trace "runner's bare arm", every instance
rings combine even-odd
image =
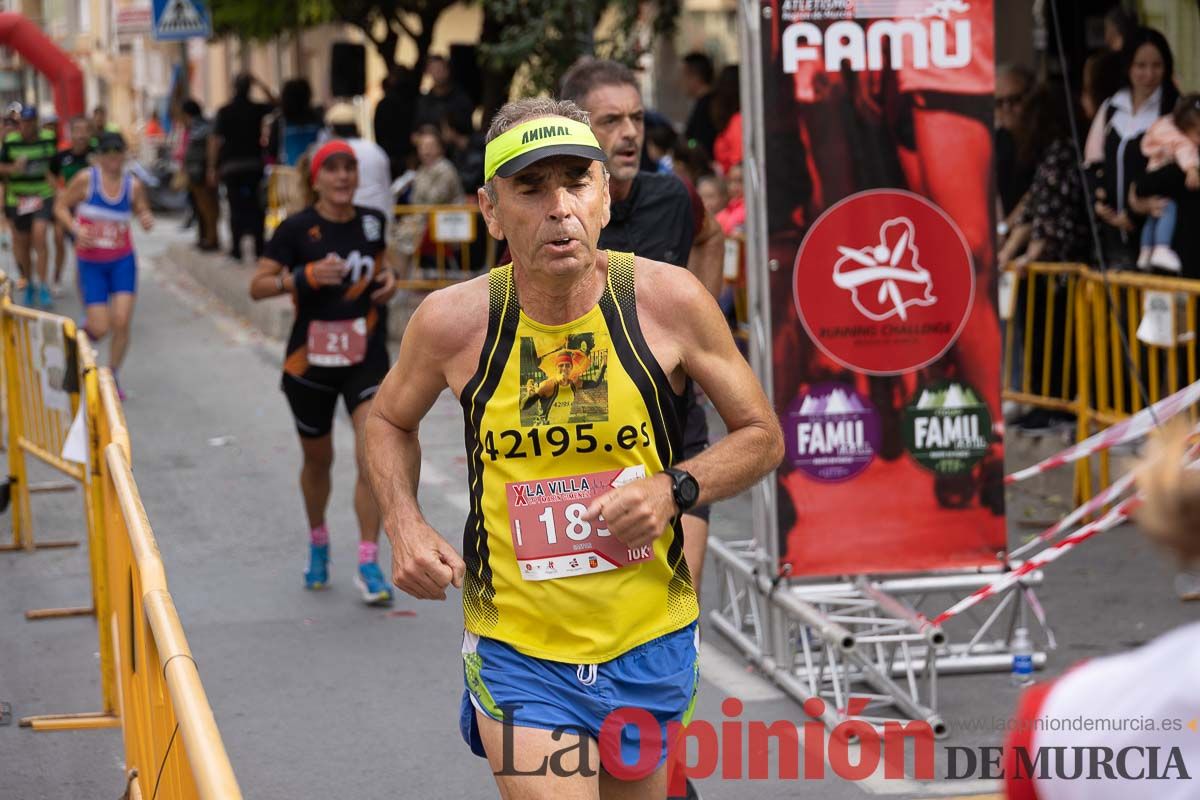
[[[6,177],[16,173],[23,172],[27,164],[27,159],[23,156],[9,161],[0,161],[0,177]]]
[[[291,292],[294,288],[293,279],[283,264],[268,258],[260,257],[258,263],[257,270],[250,283],[250,295],[252,299],[259,300]]]
[[[302,299],[308,293],[315,292],[326,286],[335,286],[341,283],[343,278],[342,260],[334,254],[328,254],[325,258],[305,265],[302,270],[289,271],[285,265],[265,257],[260,257],[257,271],[250,284],[250,292],[252,299],[257,300],[297,291]]]
[[[88,171],[85,170],[76,175],[62,192],[57,193],[54,205],[54,214],[57,221],[78,238],[80,233],[73,216],[73,208],[84,200],[87,194],[90,181]]]
[[[133,189],[132,206],[139,223],[145,231],[149,231],[154,225],[154,218],[150,206],[145,185],[139,180],[133,179],[132,183]]]
[[[742,492],[779,465],[784,453],[783,437],[777,417],[756,376],[737,348],[723,313],[698,282],[675,275],[669,277],[674,288],[675,312],[655,317],[667,324],[680,348],[680,364],[685,374],[697,382],[713,403],[728,431],[726,436],[694,458],[675,465],[693,474],[700,487],[699,505],[706,505]]]
[[[419,306],[406,328],[397,361],[385,378],[374,398],[365,433],[369,476],[385,519],[401,521],[422,517],[417,501],[421,452],[418,436],[420,422],[447,385],[438,342],[444,335],[439,329],[438,297],[432,295]]]
[[[698,278],[714,299],[719,299],[723,286],[724,235],[720,226],[706,210],[702,227],[694,240],[688,259],[688,269]]]
[[[406,327],[398,358],[374,398],[364,433],[368,477],[379,505],[385,531],[391,541],[393,556],[393,581],[398,588],[420,599],[445,599],[446,585],[461,587],[466,565],[455,549],[427,523],[419,507],[417,496],[420,475],[421,451],[418,436],[419,425],[442,391],[452,385],[451,369],[465,346],[463,332],[463,320],[472,316],[464,311],[464,300],[476,287],[458,286],[431,294],[419,307]]]
[[[777,419],[755,375],[737,349],[722,313],[701,283],[693,275],[681,276],[675,266],[637,259],[637,289],[639,320],[649,345],[660,365],[682,385],[684,375],[693,378],[710,397],[729,430],[726,437],[694,458],[672,465],[691,473],[701,488],[697,505],[706,505],[742,492],[779,464],[783,454],[783,440]],[[631,548],[651,543],[665,530],[667,522],[676,512],[669,477],[661,473],[646,480],[635,481],[606,494],[592,503],[585,517],[591,521],[602,515],[613,534]]]

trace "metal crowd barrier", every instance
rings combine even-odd
[[[62,448],[79,403],[79,391],[75,376],[75,324],[69,319],[13,304],[6,279],[0,276],[4,286],[0,300],[0,328],[3,338],[9,472],[6,488],[11,503],[12,543],[0,543],[0,551],[78,546],[78,541],[35,541],[29,495],[40,490],[71,490],[85,480],[84,467],[61,457]],[[27,456],[32,456],[71,480],[65,483],[31,485],[28,478]]]
[[[391,229],[393,233],[404,218],[423,216],[423,233],[411,263],[399,282],[400,288],[421,291],[435,290],[475,276],[493,267],[501,253],[499,243],[488,234],[477,205],[467,203],[458,205],[428,205],[396,204]],[[265,230],[269,237],[287,216],[303,207],[300,177],[295,167],[271,166],[267,172]]]
[[[270,237],[278,226],[288,215],[301,209],[303,205],[299,174],[295,167],[273,165],[268,167],[266,178],[266,209],[264,226],[265,236]]]
[[[108,584],[111,591],[111,615],[98,624],[111,626],[118,686],[119,712],[123,734],[129,796],[236,800],[241,794],[168,587],[164,566],[129,464],[128,434],[120,424],[120,408],[111,374],[106,369],[100,376],[100,396],[111,439],[104,449],[101,469],[104,504],[104,529],[108,544],[107,557]]]
[[[475,276],[495,266],[499,251],[498,242],[487,233],[479,206],[472,204],[450,205],[408,205],[400,204],[395,207],[395,225],[402,225],[405,218],[424,216],[424,232],[406,272],[398,282],[400,288],[414,290],[435,290]]]
[[[1086,268],[1081,273],[1085,291],[1079,301],[1080,407],[1085,410],[1080,422],[1080,435],[1088,435],[1097,428],[1113,424],[1197,381],[1197,303],[1200,298],[1200,281],[1127,272],[1110,272],[1106,275]],[[1110,454],[1107,450],[1097,455],[1099,487],[1111,484]],[[1089,468],[1082,471],[1081,497],[1093,494]],[[1187,412],[1194,423],[1198,409],[1194,406]],[[1122,339],[1128,344],[1128,358]]]
[[[242,797],[167,586],[165,570],[130,467],[130,440],[111,371],[97,368],[91,344],[69,319],[17,306],[11,300],[8,283],[0,273],[0,321],[7,413],[13,543],[4,549],[22,554],[50,545],[33,540],[26,461],[29,454],[82,484],[92,584],[91,607],[27,613],[33,619],[77,614],[94,615],[97,621],[102,709],[96,712],[31,716],[20,720],[20,726],[40,731],[122,728],[125,750],[126,798],[234,800]]]
[[[1200,299],[1200,281],[1131,272],[1099,272],[1083,264],[1033,263],[1022,269],[1004,268],[1000,293],[1001,318],[1007,322],[1004,342],[1003,399],[1050,410],[1074,413],[1080,441],[1100,428],[1109,426],[1197,380],[1200,364],[1197,358],[1197,306]],[[1080,502],[1111,483],[1110,454],[1106,450],[1096,456],[1095,475],[1088,459],[1076,463],[1075,496]],[[1199,409],[1188,411],[1194,421]]]

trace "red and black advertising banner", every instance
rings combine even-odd
[[[996,565],[1007,547],[1003,503],[1003,443],[993,427],[1000,419],[1000,344],[993,237],[992,126],[994,80],[994,6],[992,0],[766,0],[761,4],[762,166],[766,189],[773,399],[785,432],[787,455],[777,477],[779,553],[797,575],[882,573]]]

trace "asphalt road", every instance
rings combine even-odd
[[[461,610],[456,602],[421,602],[400,596],[390,611],[362,607],[350,582],[356,551],[351,430],[343,411],[335,429],[337,459],[330,522],[334,561],[332,590],[307,594],[301,583],[307,534],[297,483],[299,448],[278,380],[282,346],[229,317],[176,267],[160,258],[167,244],[182,238],[168,219],[154,235],[140,237],[142,281],[131,355],[121,377],[133,443],[135,474],[165,561],[170,587],[243,793],[247,798],[483,798],[496,796],[486,764],[468,753],[459,736]],[[25,622],[26,608],[80,604],[88,594],[87,554],[80,549],[0,555],[0,701],[12,703],[14,716],[95,710],[99,701],[95,629],[92,619]],[[1053,566],[1041,596],[1059,639],[1047,672],[1055,675],[1077,660],[1136,645],[1197,615],[1173,598],[1170,567],[1127,526],[1099,537]],[[0,800],[114,797],[122,792],[122,739],[118,731],[37,733],[15,727],[0,727]],[[441,397],[422,430],[424,468],[421,499],[432,524],[457,543],[467,507],[460,411],[452,396]],[[721,701],[731,694],[748,701],[740,720],[803,720],[800,708],[747,669],[715,631],[706,629],[698,719],[722,723]],[[723,780],[716,776],[699,782],[705,799],[956,795],[996,791],[993,782],[840,781]],[[949,745],[997,745],[1017,694],[1004,674],[943,678],[940,710],[953,727]],[[1065,475],[1028,486],[1012,498],[1012,536],[1029,532],[1016,524],[1028,517],[1051,518],[1067,510]],[[33,507],[39,537],[81,532],[81,494],[37,495]],[[740,498],[717,506],[713,534],[742,539],[748,530],[749,500]],[[1026,463],[1054,443],[1015,440],[1009,448],[1014,463]],[[66,299],[59,310],[78,315],[78,306]],[[251,267],[227,264],[248,276]]]

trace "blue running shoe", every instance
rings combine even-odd
[[[369,605],[383,605],[392,603],[392,592],[384,577],[380,568],[377,563],[359,564],[358,572],[354,577],[354,582],[362,594],[363,601]]]
[[[308,567],[304,574],[306,588],[310,590],[318,590],[327,589],[329,582],[329,544],[319,546],[310,543],[310,555]]]
[[[27,282],[23,290],[23,298],[22,305],[32,308],[35,303],[35,287],[31,280],[30,282]]]
[[[38,287],[38,307],[43,310],[50,310],[53,306],[53,301],[50,290],[48,285],[43,284]]]

